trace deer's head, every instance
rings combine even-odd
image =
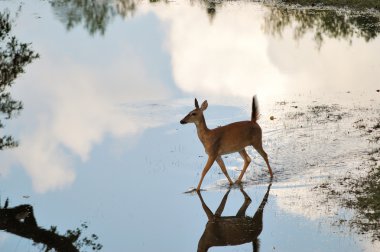
[[[199,107],[197,99],[195,99],[195,109],[189,112],[180,122],[181,124],[192,123],[198,124],[198,123],[202,121],[203,115],[203,111],[207,109],[208,105],[207,100],[206,100],[202,103],[201,107]]]

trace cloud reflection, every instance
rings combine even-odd
[[[72,162],[78,157],[84,162],[88,160],[92,149],[108,135],[115,137],[136,136],[145,129],[159,125],[167,119],[159,116],[153,117],[144,112],[153,108],[122,106],[127,103],[135,105],[170,98],[171,90],[158,79],[153,77],[137,52],[128,46],[128,40],[111,30],[106,39],[80,37],[82,44],[92,44],[94,48],[78,45],[78,40],[62,44],[60,39],[54,40],[55,34],[49,34],[49,46],[41,51],[42,59],[29,69],[28,80],[23,80],[22,88],[17,89],[18,95],[24,102],[26,109],[16,128],[22,142],[20,148],[9,153],[3,161],[6,167],[16,164],[22,164],[33,178],[34,188],[40,192],[64,187],[72,183],[76,177]],[[380,51],[380,44],[376,38],[369,43],[353,41],[352,47],[343,46],[341,41],[327,39],[321,51],[316,50],[315,43],[306,33],[301,41],[295,42],[291,31],[284,30],[282,39],[272,37],[265,34],[262,27],[267,10],[265,6],[254,3],[239,4],[227,3],[218,10],[211,23],[202,6],[198,5],[191,6],[187,2],[174,4],[156,3],[142,3],[135,15],[140,20],[153,13],[163,27],[161,31],[166,37],[166,49],[171,58],[172,74],[178,89],[189,95],[200,95],[207,98],[212,97],[225,103],[229,101],[226,97],[239,99],[258,94],[260,101],[270,99],[277,100],[294,93],[307,93],[311,91],[333,92],[376,87],[380,77],[379,62],[373,51]],[[74,58],[74,52],[79,52],[81,57]],[[72,32],[67,38],[77,38]],[[63,46],[59,48],[52,48],[53,44]],[[43,172],[52,166],[50,173]],[[96,44],[104,47],[94,49]],[[109,42],[102,45],[101,39]]]
[[[54,53],[45,51],[40,62],[36,63],[30,71],[27,80],[20,81],[19,88],[15,91],[25,105],[25,112],[15,126],[20,136],[20,146],[11,152],[7,152],[1,162],[8,168],[18,164],[23,166],[32,179],[34,189],[40,193],[65,187],[71,184],[75,179],[74,163],[87,161],[94,146],[102,142],[106,136],[121,138],[138,136],[142,131],[150,127],[154,127],[162,123],[164,119],[150,113],[163,108],[153,108],[148,105],[140,105],[168,98],[171,93],[160,80],[152,79],[148,73],[143,62],[130,49],[116,48],[119,52],[119,57],[108,63],[106,67],[93,64],[91,57],[83,65],[69,58],[54,58]],[[100,53],[95,57],[103,57]]]
[[[270,86],[271,93],[280,93],[283,87],[282,83],[287,79],[286,75],[282,74],[270,61],[267,55],[268,43],[266,36],[262,35],[261,24],[262,14],[258,5],[246,5],[244,9],[237,5],[226,5],[213,20],[211,25],[202,7],[198,5],[190,6],[183,4],[175,5],[157,5],[153,8],[149,5],[145,7],[152,10],[168,27],[168,47],[172,60],[172,67],[173,75],[177,85],[185,92],[210,96],[226,96],[249,97],[256,93],[263,92],[269,93],[268,86]],[[235,16],[238,11],[240,16]]]
[[[329,37],[325,38],[323,48],[319,51],[313,38],[313,30],[304,30],[302,39],[294,40],[292,25],[288,24],[288,29],[282,29],[282,37],[272,36],[264,32],[265,17],[271,14],[271,9],[257,3],[225,3],[211,23],[204,13],[204,9],[199,5],[189,6],[185,4],[172,4],[168,5],[160,4],[145,6],[144,11],[154,12],[167,27],[168,38],[168,47],[172,60],[173,75],[179,88],[186,92],[207,97],[215,96],[219,97],[250,97],[254,94],[258,94],[259,98],[279,100],[292,94],[309,93],[344,92],[351,90],[375,89],[380,75],[375,69],[380,67],[378,59],[372,52],[380,50],[379,38],[374,38],[368,43],[358,38],[351,38],[351,43]]]

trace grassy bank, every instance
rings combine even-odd
[[[379,119],[373,124],[368,124],[362,121],[358,121],[357,128],[362,131],[370,142],[374,143],[376,147],[368,152],[368,161],[364,165],[370,168],[367,176],[359,178],[350,178],[342,185],[345,185],[349,194],[355,197],[349,197],[344,203],[346,207],[357,210],[357,214],[351,224],[357,228],[360,232],[373,234],[373,240],[380,240],[380,168],[379,164],[380,158],[380,121]]]
[[[354,127],[358,130],[362,132],[364,137],[370,142],[374,143],[374,148],[368,151],[368,160],[362,163],[358,168],[358,170],[368,171],[360,176],[349,173],[337,181],[322,184],[318,188],[325,191],[328,199],[332,202],[336,202],[346,208],[354,210],[355,214],[352,219],[348,221],[348,224],[359,233],[372,236],[373,241],[374,240],[380,241],[380,155],[380,120],[378,120],[373,124],[366,122],[366,120],[360,119],[355,123]],[[348,220],[341,220],[343,224]]]
[[[373,236],[373,240],[380,240],[380,174],[380,167],[372,169],[367,177],[354,181],[354,183],[350,185],[352,189],[351,193],[357,197],[352,198],[346,202],[346,206],[352,209],[356,209],[358,214],[351,224],[356,227],[360,232],[365,233],[371,233]]]
[[[378,0],[283,0],[281,1],[285,3],[298,4],[308,6],[312,6],[320,4],[327,6],[342,7],[347,7],[353,9],[361,10],[370,9],[375,9],[379,11],[380,11],[380,1]]]

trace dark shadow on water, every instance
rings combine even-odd
[[[263,229],[263,215],[265,206],[267,202],[272,182],[268,186],[268,187],[265,195],[255,214],[251,217],[246,215],[246,211],[250,204],[251,200],[247,193],[240,186],[240,190],[244,197],[244,201],[241,207],[238,211],[235,216],[222,216],[223,211],[227,201],[230,190],[227,191],[215,213],[211,211],[204,201],[201,193],[199,191],[198,195],[204,210],[208,218],[207,224],[198,244],[198,252],[207,251],[210,247],[221,246],[239,245],[247,243],[252,243],[253,251],[257,252],[260,251],[260,245],[259,236]]]
[[[24,67],[30,63],[40,56],[32,50],[30,44],[19,42],[17,38],[11,34],[12,28],[12,24],[10,20],[10,14],[6,11],[4,11],[0,13],[0,129],[5,127],[3,122],[12,118],[18,114],[23,108],[22,102],[13,99],[9,90],[14,83],[17,77],[24,72]],[[11,135],[0,136],[0,150],[7,148],[15,147],[19,144]]]
[[[8,205],[9,200],[7,199],[3,206],[0,205],[0,230],[31,240],[37,245],[42,244],[43,251],[50,251],[54,250],[60,252],[72,252],[85,251],[90,248],[94,251],[99,251],[102,249],[102,245],[96,242],[98,238],[94,233],[89,237],[83,237],[83,232],[88,227],[86,223],[83,223],[80,227],[73,230],[68,230],[65,235],[58,234],[57,229],[54,225],[48,230],[38,226],[32,206],[24,204],[9,208]]]

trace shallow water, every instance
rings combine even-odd
[[[368,158],[366,152],[377,147],[379,143],[371,143],[354,125],[359,119],[374,120],[380,115],[379,70],[379,14],[353,14],[332,10],[285,9],[249,1],[239,1],[213,5],[203,1],[157,2],[109,1],[95,1],[94,6],[76,5],[79,1],[0,1],[1,10],[8,9],[13,20],[13,34],[21,41],[29,43],[41,56],[25,68],[26,72],[18,78],[11,90],[13,98],[23,101],[24,107],[19,116],[6,122],[3,131],[19,141],[19,147],[0,151],[0,180],[1,206],[9,197],[9,207],[25,204],[32,205],[38,226],[48,229],[55,225],[61,234],[87,223],[86,235],[96,234],[105,251],[196,251],[208,220],[200,198],[196,193],[185,193],[197,185],[207,157],[192,125],[180,125],[179,121],[194,107],[192,99],[208,100],[209,107],[204,114],[209,128],[250,118],[252,94],[259,98],[264,146],[276,175],[271,183],[262,158],[250,148],[248,152],[253,160],[243,180],[244,190],[252,201],[245,213],[252,218],[271,184],[262,220],[263,229],[259,236],[261,251],[377,251],[380,245],[367,234],[359,234],[346,225],[337,225],[336,220],[351,218],[356,213],[327,201],[323,192],[312,190],[316,185],[356,171],[357,167]],[[203,181],[201,196],[212,213],[216,211],[229,187],[227,181],[215,164]],[[39,251],[32,241],[0,230],[0,251]],[[235,216],[244,201],[244,194],[234,185],[229,195],[222,216]],[[229,175],[236,181],[243,162],[238,154],[224,156]],[[237,246],[213,247],[208,251],[253,251],[250,242]]]

